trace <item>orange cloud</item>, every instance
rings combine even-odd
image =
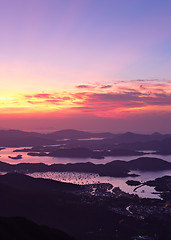
[[[9,94],[1,95],[0,100],[0,108],[1,112],[0,117],[4,115],[11,115],[20,116],[24,115],[31,116],[45,115],[52,116],[65,116],[79,114],[90,114],[94,116],[113,117],[111,118],[124,117],[128,117],[134,114],[146,114],[150,112],[159,112],[163,111],[167,112],[171,112],[171,93],[170,82],[162,83],[155,83],[141,80],[141,85],[139,84],[140,80],[133,82],[123,82],[119,84],[114,88],[110,85],[98,85],[95,89],[89,91],[89,87],[84,87],[87,85],[79,85],[83,91],[80,91],[79,88],[73,92],[45,92],[29,93],[21,94],[23,93]]]

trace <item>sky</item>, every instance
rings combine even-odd
[[[149,0],[23,0],[0,0],[0,29],[1,33],[0,42],[0,129],[18,129],[30,131],[53,131],[68,128],[97,132],[101,131],[122,132],[129,131],[150,133],[154,132],[171,133],[171,22],[171,0]]]

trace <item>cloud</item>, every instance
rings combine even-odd
[[[84,114],[88,113],[94,116],[118,118],[120,117],[124,117],[143,113],[144,114],[151,112],[160,112],[162,111],[171,112],[171,90],[168,86],[168,81],[167,83],[155,82],[144,82],[147,80],[140,80],[136,83],[129,83],[117,85],[113,86],[109,84],[97,84],[93,86],[89,84],[76,86],[77,90],[74,92],[44,92],[31,95],[26,95],[27,104],[40,105],[41,109],[47,112],[51,110],[58,112],[59,115],[65,113],[70,115],[75,114]],[[141,85],[139,81],[143,81]],[[60,104],[60,108],[56,107]]]
[[[27,95],[23,96],[27,99],[30,99],[26,102],[35,105],[39,104],[41,105],[45,105],[49,104],[56,105],[60,103],[63,103],[71,100],[71,97],[69,96],[59,96],[59,94],[55,93],[39,93],[37,94],[31,95]]]
[[[52,96],[52,94],[46,93],[37,93],[39,94],[31,95],[25,95],[25,98],[29,99],[34,98],[38,98],[42,99],[47,98],[51,98]]]
[[[45,100],[44,103],[58,104],[63,101],[60,99],[47,99],[49,100]]]
[[[91,85],[87,84],[79,85],[76,86],[77,89],[96,89],[94,90],[101,89],[107,89],[112,88],[112,85],[108,84],[102,84],[97,82],[96,84]]]
[[[133,80],[129,80],[132,82],[159,82],[162,80],[158,79],[137,79]]]
[[[76,88],[81,89],[90,89],[94,88],[94,86],[88,85],[77,85]]]
[[[93,92],[85,91],[87,92],[68,93],[68,96],[59,96],[59,94],[52,94],[48,93],[44,94],[36,94],[32,96],[29,96],[29,100],[27,102],[31,104],[50,104],[55,105],[59,104],[64,105],[68,102],[73,107],[79,106],[80,110],[84,108],[93,109],[95,112],[95,109],[102,109],[104,106],[108,110],[110,109],[123,107],[128,108],[158,105],[159,106],[171,106],[171,93],[160,92],[159,93],[157,89],[156,92],[148,92],[144,88],[141,88],[142,91],[137,90],[132,88],[121,87],[119,88],[120,92],[109,92],[105,93],[96,91],[97,92]]]
[[[116,93],[110,92],[112,93],[97,93],[89,94],[88,97],[89,95],[89,100],[99,102],[112,102],[110,103],[114,102],[119,101],[117,102],[130,101],[137,101],[139,100],[139,96],[142,94],[138,92],[130,92]]]
[[[125,114],[129,115],[131,111],[132,112],[145,112],[152,111],[150,112],[157,111],[162,111],[163,106],[167,112],[171,104],[171,93],[166,93],[168,94],[163,93],[153,92],[151,93],[147,92],[143,92],[133,89],[126,89],[129,90],[134,90],[132,91],[125,91],[125,88],[123,91],[117,92],[104,93],[94,92],[84,92],[75,94],[75,98],[79,97],[83,101],[74,102],[74,105],[78,105],[78,107],[73,106],[72,110],[76,110],[84,112],[88,111],[96,115],[101,116],[109,115],[115,117],[118,112],[121,115]]]
[[[34,98],[44,98],[42,99],[47,98],[51,98],[53,96],[51,94],[43,93],[39,94],[34,95]]]
[[[146,89],[142,83],[139,88],[145,90]]]
[[[104,85],[99,88],[104,89],[112,88],[112,85]]]
[[[39,104],[43,104],[42,103],[41,101],[32,101],[30,100],[26,102],[34,105],[35,103],[35,105]]]

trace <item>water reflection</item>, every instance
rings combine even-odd
[[[127,180],[133,179],[132,177],[123,178],[105,177],[101,177],[97,174],[86,173],[60,172],[47,172],[45,173],[34,173],[30,175],[34,177],[39,177],[52,179],[60,181],[73,183],[76,184],[81,184],[104,183],[111,183],[115,187],[120,187],[124,191],[129,193],[133,193],[134,186],[128,186],[126,183]],[[79,158],[68,158],[50,157],[28,156],[26,152],[21,152],[22,156],[22,159],[11,159],[7,156],[16,156],[19,154],[12,151],[17,148],[7,148],[0,151],[0,161],[12,164],[23,163],[39,163],[41,162],[47,164],[64,163],[62,164],[70,163],[87,162],[91,162],[96,164],[100,163],[104,163],[110,162],[114,160],[122,160],[127,161],[138,158],[137,156],[133,156],[111,157],[106,157],[103,159]],[[131,172],[140,175],[134,179],[144,182],[145,181],[166,175],[171,175],[171,169],[166,171],[150,172],[143,172],[137,171]],[[159,196],[151,193],[155,191],[153,187],[144,186],[138,189],[136,193],[141,197],[159,198]],[[161,158],[164,160],[171,162],[171,155],[165,156],[158,155],[152,154],[148,154],[144,156],[150,157],[154,157]],[[16,149],[21,149],[20,147]]]
[[[101,159],[81,158],[67,158],[55,157],[51,157],[43,156],[45,157],[35,156],[29,156],[28,157],[27,152],[12,152],[17,149],[15,148],[7,148],[0,151],[0,160],[11,164],[21,163],[25,162],[26,163],[39,163],[41,162],[47,164],[64,163],[62,164],[70,163],[87,162],[91,162],[95,164],[103,164],[116,160],[122,160],[127,161],[135,159],[139,158],[136,156],[122,156],[116,157],[110,156],[103,158],[105,159]],[[160,158],[167,161],[171,162],[171,155],[164,156],[155,154],[147,154],[143,156],[149,157],[153,157]],[[22,154],[22,159],[12,159],[8,158],[8,156],[12,156],[13,157],[19,155],[17,154]],[[21,148],[16,148],[19,149],[23,149]]]
[[[148,198],[160,198],[160,196],[156,194],[153,194],[153,192],[156,192],[154,188],[155,187],[144,186],[136,191],[136,192],[133,191],[135,187],[126,185],[126,181],[132,179],[132,177],[123,178],[107,177],[103,177],[99,176],[99,174],[86,173],[68,172],[47,172],[45,173],[37,172],[35,173],[29,174],[30,176],[38,178],[45,178],[65,182],[82,185],[86,184],[103,183],[110,183],[115,187],[119,187],[124,191],[131,194],[133,193],[138,195],[139,197]],[[139,177],[135,179],[139,179],[141,182],[141,177]],[[145,177],[146,176],[142,177],[145,178]]]

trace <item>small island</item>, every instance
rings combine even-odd
[[[16,160],[22,159],[22,155],[18,155],[14,157],[10,156],[8,156],[8,158]]]
[[[141,185],[141,182],[139,181],[133,180],[129,180],[125,182],[127,183],[125,184],[132,186],[137,186]]]

